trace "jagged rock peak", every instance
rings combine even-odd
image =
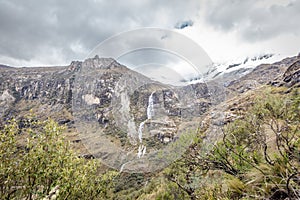
[[[86,69],[86,68],[90,69],[91,68],[98,68],[109,69],[113,67],[118,67],[122,68],[126,67],[122,65],[112,58],[100,58],[97,54],[96,56],[92,58],[88,58],[83,61],[72,61],[68,68],[69,71],[75,71],[75,72],[82,68],[82,67]]]
[[[97,55],[93,58],[89,58],[85,60],[82,64],[83,67],[94,68],[107,68],[116,67],[123,66],[117,62],[117,61],[112,58],[101,58]]]
[[[82,62],[80,61],[72,61],[70,65],[68,66],[68,70],[71,71],[77,71],[81,68],[82,64]]]

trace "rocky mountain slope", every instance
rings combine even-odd
[[[26,123],[22,122],[31,112],[36,118],[45,119],[49,117],[53,118],[61,124],[66,124],[71,132],[75,132],[75,127],[82,135],[73,135],[69,138],[75,143],[85,143],[88,150],[93,156],[113,158],[114,152],[107,151],[106,145],[94,144],[94,137],[89,137],[93,130],[103,132],[113,143],[121,148],[136,152],[131,156],[136,158],[134,154],[143,155],[167,144],[178,137],[180,133],[186,131],[187,127],[195,129],[199,121],[195,120],[194,126],[186,125],[191,118],[201,117],[210,105],[208,88],[203,82],[183,87],[174,87],[156,82],[138,73],[131,70],[109,58],[100,58],[96,56],[83,62],[75,61],[68,66],[56,67],[19,68],[0,66],[0,120],[2,124],[7,120],[14,118],[20,119],[20,127]],[[116,167],[121,168],[119,163],[110,163]],[[89,129],[88,133],[82,133]]]
[[[201,126],[210,126],[210,130],[216,129],[226,122],[235,119],[234,106],[227,108],[232,99],[239,99],[239,95],[265,84],[270,84],[280,86],[285,85],[289,87],[299,87],[299,66],[300,55],[271,64],[261,64],[245,75],[236,77],[242,69],[218,76],[203,83],[197,83],[182,87],[175,87],[157,82],[129,69],[110,58],[90,58],[84,61],[74,61],[68,66],[30,68],[32,67],[17,68],[0,65],[0,125],[13,117],[20,119],[20,127],[23,118],[32,112],[39,118],[44,119],[48,117],[54,118],[61,124],[66,124],[70,132],[76,132],[74,128],[78,129],[81,135],[71,135],[70,139],[75,143],[85,143],[88,150],[94,156],[103,158],[110,166],[121,168],[137,155],[141,157],[148,155],[178,139],[181,134]],[[122,157],[122,153],[109,150],[108,146],[112,144],[133,154],[124,159],[119,159],[120,163],[111,162],[111,160],[118,160],[117,156]],[[104,133],[107,140],[101,143],[94,142],[95,130]],[[91,131],[83,132],[87,129]]]

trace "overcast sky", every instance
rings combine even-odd
[[[203,48],[214,62],[221,62],[236,58],[265,53],[271,53],[287,55],[296,55],[300,50],[300,0],[187,0],[174,0],[170,1],[154,0],[71,0],[67,1],[61,0],[0,0],[0,63],[15,66],[67,65],[73,60],[82,60],[101,42],[111,36],[118,33],[144,27],[154,27],[175,30],[191,38]]]

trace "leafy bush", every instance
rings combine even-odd
[[[274,199],[300,199],[300,101],[299,90],[295,90],[288,94],[279,94],[267,90],[262,93],[263,96],[257,98],[251,108],[242,116],[238,119],[224,127],[223,138],[213,147],[212,151],[205,153],[201,152],[202,140],[200,139],[191,146],[183,158],[175,163],[167,172],[165,176],[168,180],[177,184],[180,188],[188,193],[191,199],[201,198],[202,199],[263,199],[267,198]],[[191,187],[191,179],[195,176],[200,178],[193,184],[198,184],[197,188]],[[211,181],[215,174],[219,174],[219,177]],[[209,191],[201,188],[211,188]]]
[[[70,150],[70,144],[63,139],[62,134],[63,128],[59,126],[53,120],[49,120],[42,122],[28,118],[25,128],[19,128],[18,124],[14,119],[0,130],[0,195],[1,199],[39,199],[44,197],[46,199],[105,199],[109,191],[106,189],[111,187],[112,179],[116,176],[116,172],[110,171],[102,175],[97,174],[97,168],[99,164],[96,160],[91,160],[87,161],[82,158],[78,158],[74,152]]]

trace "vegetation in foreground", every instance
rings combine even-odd
[[[253,103],[251,107],[237,119],[224,127],[222,136],[209,151],[204,151],[205,129],[200,133],[182,158],[161,172],[154,174],[118,174],[112,170],[100,175],[97,171],[98,163],[94,160],[85,160],[77,157],[70,149],[69,143],[64,140],[61,135],[62,130],[56,123],[50,120],[43,122],[31,121],[23,128],[18,128],[17,123],[13,121],[1,130],[0,141],[0,196],[4,199],[33,199],[48,198],[52,192],[58,199],[208,199],[300,199],[300,99],[299,90],[294,90],[288,93],[286,89],[279,88],[267,88]],[[22,138],[27,139],[25,146],[20,145],[19,142]]]
[[[300,199],[300,99],[299,90],[294,90],[288,94],[284,94],[285,90],[281,91],[277,88],[269,88],[264,91],[263,96],[257,98],[247,112],[238,119],[228,124],[224,127],[222,139],[215,144],[211,151],[205,152],[201,150],[203,146],[201,137],[192,145],[184,157],[165,171],[165,177],[183,190],[189,199],[296,199]]]
[[[96,160],[87,160],[80,158],[71,150],[69,142],[65,141],[62,135],[62,127],[52,120],[41,122],[28,118],[21,128],[19,123],[13,120],[2,128],[0,132],[0,195],[1,199],[91,199],[106,199],[108,194],[107,188],[112,188],[112,179],[118,174],[113,171],[109,171],[104,174],[100,175],[97,171],[99,164]]]

